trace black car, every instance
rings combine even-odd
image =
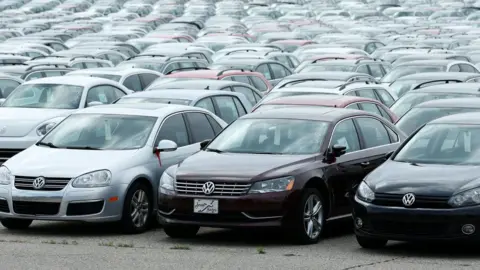
[[[352,199],[355,231],[358,242],[363,248],[379,248],[385,245],[388,240],[413,241],[422,240],[454,240],[479,239],[476,229],[480,224],[480,112],[451,115],[431,121],[406,140],[387,161],[367,176],[359,186],[355,195]]]
[[[210,227],[281,227],[298,242],[307,244],[317,242],[322,234],[325,222],[340,218],[351,217],[351,206],[346,194],[370,172],[385,161],[385,154],[396,149],[405,136],[384,118],[363,111],[337,108],[299,108],[272,109],[248,114],[235,121],[210,142],[202,142],[202,149],[179,164],[169,167],[161,176],[158,201],[158,217],[169,237],[194,237],[201,226]]]

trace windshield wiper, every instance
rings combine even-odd
[[[58,146],[55,146],[53,143],[49,142],[48,143],[42,142],[37,142],[36,144],[37,146],[41,145],[50,147],[51,148],[58,148]]]
[[[207,151],[218,153],[223,153],[224,151],[217,149],[209,148],[204,149]]]
[[[64,147],[67,149],[84,150],[101,150],[101,148],[97,148],[89,146],[69,146],[71,147]]]

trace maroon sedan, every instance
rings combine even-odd
[[[300,106],[304,107],[307,106],[333,107],[363,110],[376,114],[385,118],[394,124],[399,118],[387,107],[377,100],[357,96],[339,95],[298,95],[296,96],[289,96],[273,99],[261,104],[253,109],[252,112],[273,108]]]

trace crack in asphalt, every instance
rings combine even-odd
[[[385,263],[391,262],[396,260],[405,258],[408,256],[400,256],[402,257],[397,257],[385,260],[369,263],[355,265],[350,267],[344,268],[341,270],[347,270],[354,269],[367,266],[371,266],[380,264]]]

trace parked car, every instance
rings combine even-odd
[[[320,238],[326,221],[350,216],[351,210],[349,202],[345,195],[354,184],[358,184],[371,171],[384,161],[383,156],[396,148],[406,137],[384,118],[359,110],[328,108],[279,108],[247,114],[230,125],[214,139],[201,144],[202,150],[189,157],[179,164],[169,167],[160,178],[158,205],[158,217],[167,235],[174,238],[195,236],[200,226],[213,227],[240,227],[283,226],[295,240],[304,243],[316,243]],[[338,173],[338,166],[345,169]]]
[[[0,192],[0,216],[2,225],[10,229],[26,229],[35,220],[77,221],[96,222],[119,222],[119,227],[126,233],[140,233],[148,228],[156,210],[156,192],[161,174],[165,168],[177,163],[198,150],[200,141],[213,138],[226,124],[220,119],[204,109],[188,106],[156,104],[117,104],[106,106],[100,106],[74,112],[50,131],[35,144],[5,162],[0,168],[0,185],[4,185]]]

